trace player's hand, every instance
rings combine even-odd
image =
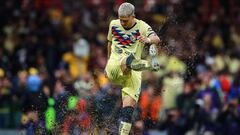
[[[141,36],[138,36],[137,38],[141,43],[146,44],[150,44],[151,42],[150,38]]]

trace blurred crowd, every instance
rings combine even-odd
[[[1,0],[0,5],[0,120],[0,129],[25,129],[28,135],[41,134],[105,134],[116,131],[121,97],[119,86],[112,86],[104,75],[104,68],[107,61],[107,38],[108,26],[111,19],[117,18],[116,10],[124,0],[37,0]],[[135,110],[132,134],[138,134],[151,135],[155,134],[172,135],[236,135],[240,133],[240,10],[240,0],[128,0],[136,6],[136,17],[149,23],[163,41],[159,48],[159,59],[161,63],[161,70],[157,72],[144,72],[142,86],[142,91],[137,109]]]

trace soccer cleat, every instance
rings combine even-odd
[[[147,70],[150,66],[146,60],[141,60],[137,59],[132,55],[134,54],[130,54],[127,58],[126,60],[126,64],[127,68],[137,71],[140,71]]]
[[[149,54],[151,58],[151,68],[152,66],[151,70],[156,71],[158,71],[160,69],[160,65],[158,61],[157,54],[157,50],[156,45],[152,44],[151,46],[150,44],[149,50]]]
[[[157,54],[157,49],[155,45],[153,43],[151,46],[150,44],[149,51],[149,55],[152,56],[156,56]]]
[[[131,69],[131,66],[134,59],[135,61],[135,56],[134,58],[133,54],[131,54],[127,57],[126,62],[126,64],[127,68]]]

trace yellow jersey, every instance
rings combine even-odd
[[[136,59],[140,59],[144,45],[144,44],[137,40],[137,37],[140,36],[147,37],[155,33],[149,25],[143,21],[135,18],[135,22],[137,22],[129,29],[127,29],[123,28],[121,24],[119,19],[113,20],[111,21],[109,26],[108,37],[107,36],[108,41],[112,43],[110,59],[118,59],[124,57],[122,56],[127,56],[131,54],[133,54],[134,55]]]

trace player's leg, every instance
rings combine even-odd
[[[119,127],[119,134],[122,135],[128,135],[131,129],[132,123],[132,115],[134,111],[134,108],[138,100],[140,92],[141,82],[141,72],[131,71],[131,76],[127,78],[126,79],[125,83],[123,84],[122,95],[122,101],[123,105],[121,111],[121,115],[120,119],[121,121]]]
[[[123,82],[123,73],[121,69],[121,63],[119,61],[115,60],[109,60],[105,68],[105,70],[107,77],[111,82],[113,84],[119,85],[123,83],[122,80]]]
[[[151,44],[153,45],[150,45],[148,51],[149,51],[148,53],[150,57],[150,60],[138,59],[135,58],[132,54],[127,57],[123,58],[121,61],[121,68],[123,72],[123,73],[128,70],[126,69],[131,69],[137,71],[142,71],[147,70],[158,71],[160,69],[159,62],[157,56],[157,48],[155,44]],[[142,52],[145,53],[147,52]]]
[[[140,71],[149,70],[151,69],[151,63],[149,61],[141,59],[136,59],[132,54],[130,55],[129,56],[122,59],[121,62],[121,68],[124,74],[125,71],[129,71],[131,69],[136,71]]]
[[[130,132],[132,124],[132,115],[134,111],[134,106],[136,105],[136,101],[130,96],[126,94],[123,98],[122,100],[123,104],[121,111],[120,121],[119,130],[119,135],[128,135]]]

